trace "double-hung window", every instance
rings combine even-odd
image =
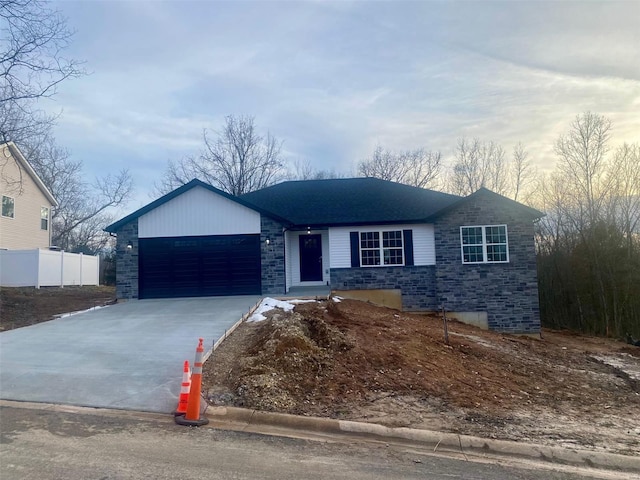
[[[372,231],[360,232],[360,260],[362,266],[404,265],[404,255],[403,234],[402,230],[394,230],[392,231]]]
[[[48,230],[49,224],[49,208],[47,207],[41,207],[41,220],[40,226],[42,230]]]
[[[2,199],[1,214],[3,217],[14,218],[15,214],[15,207],[14,198],[8,196],[2,195]]]
[[[462,256],[462,263],[505,263],[509,261],[507,229],[506,225],[492,225],[490,226],[464,226],[460,228]]]

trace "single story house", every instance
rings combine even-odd
[[[404,311],[436,311],[444,308],[462,320],[475,322],[496,331],[538,334],[540,327],[534,235],[534,223],[543,213],[482,188],[467,198],[372,178],[341,179],[286,181],[236,198],[196,179],[105,228],[117,237],[117,294],[119,298],[152,298],[255,294],[283,296],[291,287],[328,285],[333,291],[397,291]]]

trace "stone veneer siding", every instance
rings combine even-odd
[[[406,266],[404,267],[370,267],[348,268],[332,268],[330,272],[332,290],[356,290],[379,289],[400,289],[402,293],[402,301],[403,309],[409,311],[428,311],[437,309],[436,284],[436,266]]]
[[[262,290],[262,295],[281,295],[285,294],[286,285],[285,266],[285,244],[284,233],[282,224],[264,215],[261,215],[261,250]],[[268,237],[269,245],[265,244]]]
[[[116,253],[116,296],[120,299],[129,299],[138,298],[138,280],[139,276],[138,259],[138,220],[136,219],[120,228],[117,232]],[[132,245],[132,249],[127,249],[127,245],[131,241]]]
[[[502,201],[491,193],[478,195],[438,218],[434,224],[435,232],[437,299],[448,311],[471,312],[487,312],[489,328],[496,331],[512,333],[540,333],[540,321],[536,258],[534,242],[534,228],[532,218],[524,216],[519,208]],[[460,226],[482,226],[507,224],[509,263],[479,264],[462,264]]]

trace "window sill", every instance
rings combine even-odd
[[[403,267],[406,265],[402,264],[392,264],[388,265],[360,265],[360,268],[375,268],[394,267]]]
[[[503,264],[507,264],[511,262],[507,260],[508,261],[504,261],[484,262],[462,262],[462,265],[484,265]]]

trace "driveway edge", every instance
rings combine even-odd
[[[414,444],[424,448],[430,448],[434,451],[446,451],[472,455],[487,454],[567,465],[630,472],[640,472],[640,458],[623,455],[502,440],[488,439],[466,435],[408,428],[392,428],[377,424],[284,414],[231,407],[209,406],[205,412],[215,425],[224,428],[225,424],[234,424],[244,430],[250,427],[270,427],[283,430],[306,432],[356,437],[385,442]]]
[[[203,356],[203,365],[213,353],[228,336],[229,336],[243,323],[252,315],[259,306],[264,298],[265,297],[261,297],[258,301],[254,306],[250,308],[248,312],[242,315],[242,317],[228,329],[226,329],[224,335],[219,338],[215,340],[211,348],[206,351]]]

